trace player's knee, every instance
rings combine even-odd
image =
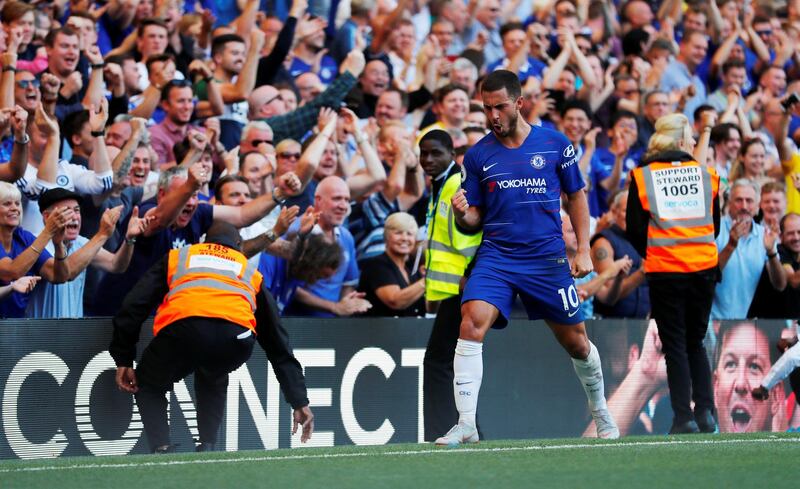
[[[461,321],[460,332],[460,338],[473,341],[482,342],[485,334],[485,331],[475,322],[470,318],[466,317]]]
[[[575,335],[565,342],[563,346],[572,358],[583,360],[589,357],[591,349],[588,341],[584,336]]]
[[[590,351],[588,345],[577,345],[569,347],[568,346],[567,350],[570,356],[576,359],[584,360],[589,357]]]

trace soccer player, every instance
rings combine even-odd
[[[506,70],[497,70],[486,77],[481,89],[484,109],[493,130],[466,153],[462,173],[462,189],[453,196],[452,206],[457,224],[465,230],[483,229],[483,238],[463,294],[460,333],[454,358],[454,394],[460,420],[448,433],[436,440],[436,445],[454,445],[479,441],[474,419],[482,376],[482,340],[490,327],[501,328],[506,326],[514,298],[520,294],[530,319],[544,319],[560,343],[572,358],[575,370],[584,388],[600,438],[619,438],[619,431],[607,408],[600,358],[596,348],[587,338],[574,277],[583,277],[592,271],[592,263],[589,254],[589,211],[575,149],[562,133],[529,125],[519,113],[523,103],[518,75]],[[568,195],[566,209],[574,226],[579,250],[570,269],[561,232],[560,199],[562,191]]]

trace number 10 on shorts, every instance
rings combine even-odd
[[[569,305],[576,309],[579,305],[579,299],[577,291],[574,284],[570,285],[568,289],[560,288],[557,291],[562,301],[564,310],[567,311],[570,309]]]

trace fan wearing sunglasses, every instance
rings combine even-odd
[[[31,121],[34,112],[41,99],[40,82],[30,71],[19,71],[15,73],[14,94],[15,102],[29,113]]]

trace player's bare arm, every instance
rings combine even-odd
[[[573,224],[577,240],[577,253],[571,267],[572,275],[577,278],[583,277],[587,275],[593,270],[593,266],[590,255],[589,232],[589,211],[588,204],[585,192],[582,190],[567,194],[567,198],[566,210]]]

